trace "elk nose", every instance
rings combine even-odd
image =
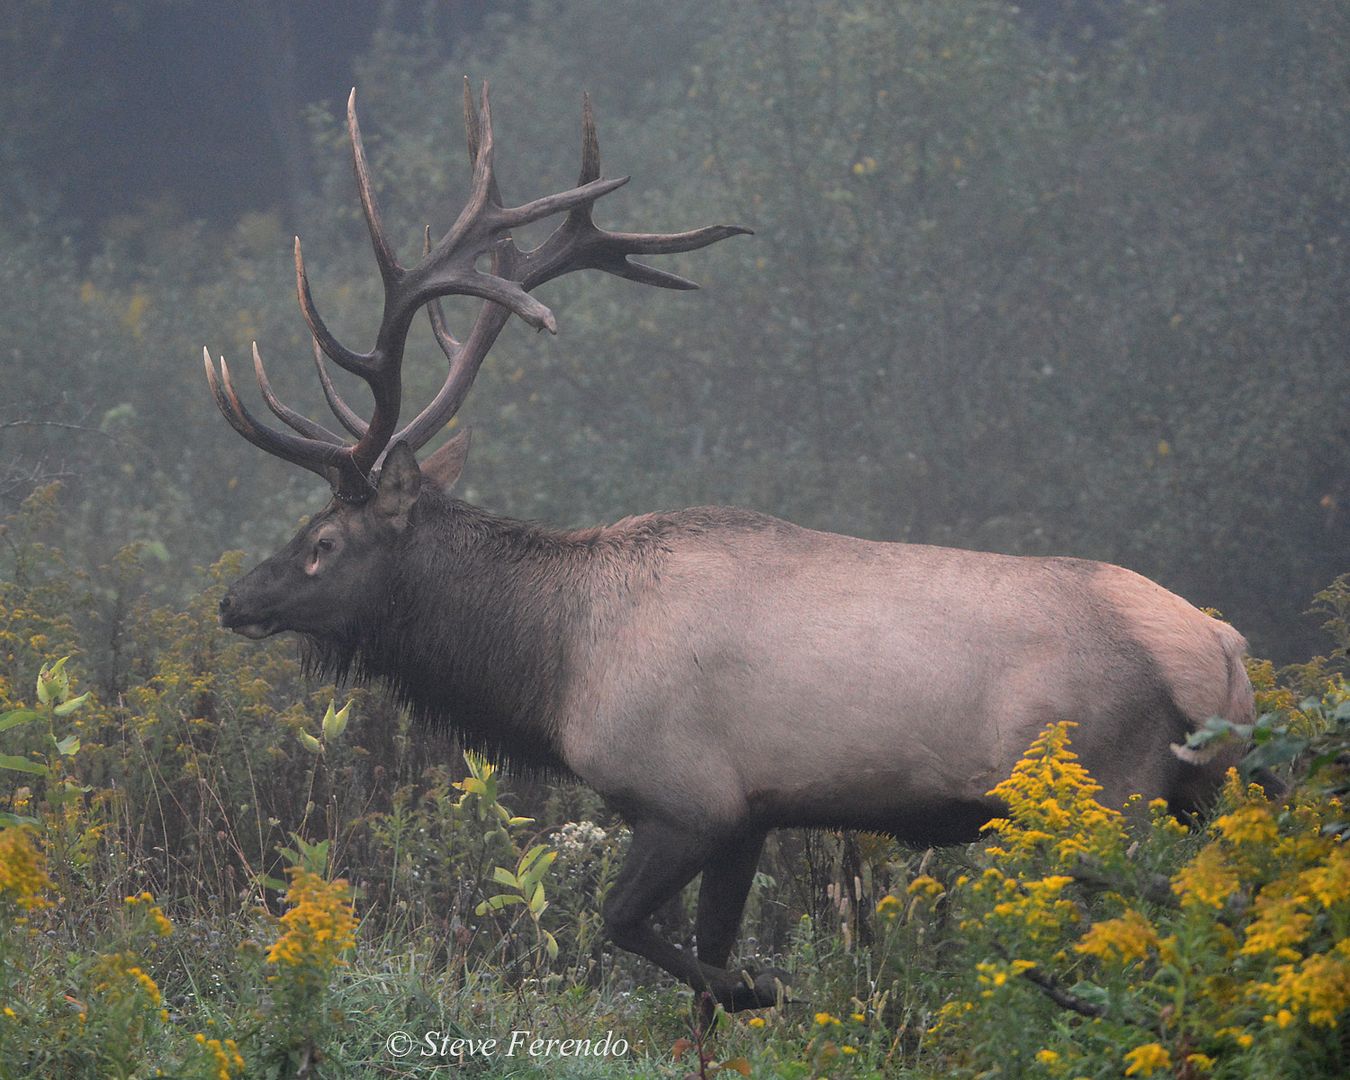
[[[219,613],[222,618],[227,615],[234,603],[232,598],[229,594],[225,594],[219,602]]]

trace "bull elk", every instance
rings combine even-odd
[[[470,199],[449,231],[406,268],[385,237],[351,98],[347,111],[357,184],[385,294],[374,347],[363,354],[340,344],[318,316],[296,239],[296,285],[326,400],[351,441],[279,402],[254,346],[254,368],[264,401],[291,432],[260,424],[239,399],[226,364],[204,356],[208,383],[224,416],[251,444],[328,479],[334,497],[285,547],[231,586],[219,604],[222,625],[252,639],[297,632],[320,671],[386,685],[418,721],[449,723],[467,744],[496,757],[580,779],[632,826],[631,848],[603,909],[609,937],[733,1010],[771,1005],[783,973],[728,970],[739,921],[767,831],[796,826],[875,830],[921,845],[970,841],[1002,806],[988,794],[1048,721],[1076,720],[1075,748],[1116,806],[1134,791],[1190,809],[1212,795],[1228,761],[1183,759],[1172,748],[1212,715],[1246,723],[1254,712],[1241,635],[1153,582],[1117,566],[1069,558],[1033,558],[865,540],[810,530],[748,510],[706,507],[627,518],[611,526],[566,532],[504,518],[450,497],[468,446],[463,432],[419,465],[415,454],[454,417],[490,347],[511,314],[554,332],[554,315],[530,293],[563,273],[590,268],[661,288],[694,289],[692,282],[629,257],[691,251],[749,230],[721,225],[673,234],[611,232],[592,223],[593,204],[628,178],[602,179],[592,108],[584,102],[582,165],[577,187],[509,208],[498,194],[487,86],[476,108],[465,84],[465,121],[473,172]],[[398,426],[404,344],[415,314],[425,306],[450,370],[438,394],[409,424]],[[701,873],[694,954],[659,938],[648,921],[657,909]],[[375,404],[368,422],[345,403],[328,374],[327,359],[368,383]],[[437,297],[476,296],[483,303],[463,340],[452,336]],[[557,213],[565,216],[539,247],[521,251],[510,231]]]

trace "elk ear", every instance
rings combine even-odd
[[[374,504],[374,511],[400,531],[406,527],[409,514],[419,495],[422,477],[414,452],[405,442],[399,441],[386,455],[380,472]]]
[[[420,469],[424,480],[431,482],[444,494],[449,494],[457,483],[466,460],[470,444],[471,429],[465,428],[454,436],[420,463]]]

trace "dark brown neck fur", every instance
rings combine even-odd
[[[568,774],[560,749],[559,712],[581,660],[574,643],[590,639],[596,620],[604,621],[608,597],[629,594],[652,572],[673,539],[780,525],[775,520],[742,511],[704,508],[630,518],[611,527],[564,532],[505,518],[424,488],[396,554],[395,569],[381,613],[363,613],[338,640],[311,640],[307,660],[312,671],[334,678],[384,682],[418,722],[453,729],[468,747],[525,769]]]
[[[310,642],[309,665],[326,676],[384,683],[418,723],[452,728],[469,748],[532,771],[567,773],[559,752],[558,712],[569,681],[569,644],[588,616],[590,598],[571,538],[532,524],[502,518],[424,489],[400,545],[383,609],[376,617],[366,612],[339,640]]]

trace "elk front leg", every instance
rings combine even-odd
[[[604,915],[607,935],[618,946],[643,957],[700,992],[707,990],[729,1011],[775,1005],[778,987],[772,978],[761,987],[741,974],[702,962],[690,951],[680,950],[658,936],[648,922],[655,911],[701,871],[705,871],[723,851],[725,845],[666,824],[651,822],[636,825],[627,858],[605,904]],[[713,937],[728,935],[719,918]],[[749,884],[748,878],[739,899],[742,904]],[[723,953],[723,961],[730,950],[729,943]],[[735,922],[728,933],[734,938]],[[753,859],[749,870],[753,877]]]

